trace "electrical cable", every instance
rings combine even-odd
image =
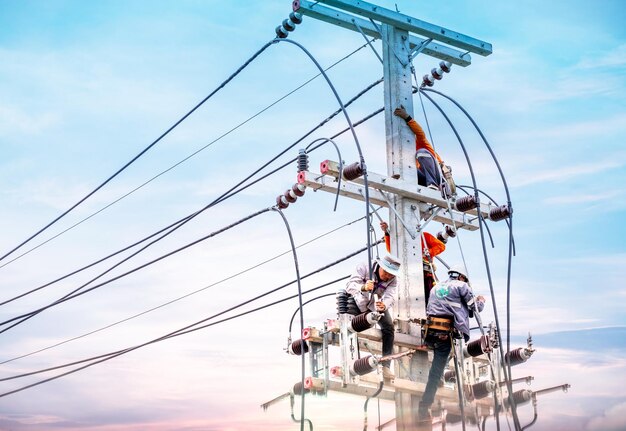
[[[499,206],[499,205],[492,197],[482,190],[478,189],[479,194],[480,193],[489,199],[495,206]],[[472,187],[471,186],[461,185],[456,185],[456,187],[460,189],[466,193],[467,195],[471,194],[464,189],[466,188],[472,189]],[[516,254],[514,238],[512,237],[511,236],[512,250],[513,256],[517,255]],[[508,219],[504,219],[505,223],[506,223],[509,230],[511,229],[510,224]],[[493,240],[492,242],[492,249],[493,247]],[[491,238],[491,233],[490,236]]]
[[[338,145],[330,138],[320,138],[311,142],[305,149],[305,151],[309,149],[311,145],[317,142],[320,142],[320,146],[315,147],[317,148],[329,142],[331,142],[335,148],[338,154],[339,164],[339,174],[338,178],[337,191],[335,196],[335,200],[334,207],[333,211],[336,211],[339,195],[341,188],[341,183],[343,175],[343,165],[344,163]]]
[[[379,383],[377,390],[370,396],[367,397],[364,403],[364,424],[363,431],[367,431],[368,426],[367,413],[367,409],[369,401],[371,398],[375,398],[379,395],[382,390],[384,386],[384,382],[382,379]]]
[[[480,200],[477,188],[475,176],[467,151],[456,129],[448,117],[442,109],[428,94],[424,93],[424,96],[429,99],[444,117],[452,129],[460,144],[466,159],[470,173],[475,194],[474,196],[478,210],[479,231],[481,235],[481,240],[487,276],[488,278],[491,296],[493,304],[494,319],[498,328],[500,327],[495,298],[495,294],[490,270],[485,241],[483,225],[485,223],[480,210]],[[509,391],[509,399],[511,403],[511,410],[513,414],[514,424],[517,431],[520,429],[519,419],[517,416],[516,408],[513,404],[510,376],[510,366],[507,373],[505,368],[505,378]],[[497,334],[500,353],[504,359],[504,355],[499,330]]]
[[[5,381],[54,370],[98,359],[96,361],[53,377],[42,380],[17,389],[0,394],[0,398],[6,396],[13,394],[68,375],[97,364],[157,342],[183,335],[203,329],[253,313],[297,297],[297,294],[264,305],[220,320],[197,327],[193,327],[238,308],[285,287],[287,285],[283,285],[251,299],[204,319],[160,337],[132,347],[66,364],[32,372],[0,379],[0,381]],[[341,278],[303,292],[304,295],[342,280],[344,280],[350,276]],[[294,281],[288,284],[292,284],[296,281]],[[363,249],[358,252],[365,251]]]
[[[304,320],[302,298],[302,288],[296,249],[292,233],[287,219],[282,211],[277,207],[273,207],[272,210],[276,212],[281,216],[288,234],[291,246],[295,269],[297,282],[300,320],[300,332],[302,333],[304,326]],[[301,431],[304,431],[305,409],[305,392],[303,389],[301,396]],[[304,388],[305,374],[305,354],[301,355],[301,382],[302,388]],[[300,338],[300,344],[301,352],[305,352],[305,341]]]
[[[287,42],[297,46],[306,54],[317,67],[324,77],[338,102],[350,129],[359,155],[361,167],[363,172],[363,178],[365,193],[365,211],[367,219],[366,236],[368,244],[368,258],[369,278],[372,278],[372,260],[370,244],[369,231],[370,218],[369,209],[369,190],[367,170],[364,157],[353,125],[345,107],[338,93],[330,80],[317,61],[306,48],[297,42],[289,39],[284,39],[276,38],[273,43],[283,42]]]
[[[47,309],[82,295],[137,271],[151,265],[210,238],[222,233],[246,221],[271,210],[271,208],[264,208],[241,219],[231,224],[180,247],[132,269],[124,273],[84,290],[81,290],[86,284],[78,288],[61,298],[48,305],[35,310],[6,320],[0,323],[0,325],[4,325],[19,319],[23,319],[1,330],[0,334],[5,332],[15,326],[31,318]]]
[[[70,276],[78,273],[144,242],[153,237],[171,228],[178,228],[177,225],[186,223],[197,215],[209,208],[220,203],[286,167],[296,160],[296,158],[292,159],[278,168],[263,176],[251,183],[235,191],[234,190],[257,173],[281,156],[287,151],[302,141],[316,130],[324,125],[342,110],[338,110],[323,120],[316,126],[278,155],[262,166],[251,175],[247,177],[225,193],[203,208],[175,222],[153,234],[138,241],[131,245],[111,254],[104,258],[62,277],[0,303],[0,306],[8,303],[49,286]],[[379,79],[360,92],[346,103],[345,106],[349,105],[382,81]],[[354,123],[355,127],[363,123],[383,111],[383,108],[380,109],[360,120]],[[155,242],[166,236],[166,234],[138,252],[122,261],[117,264],[118,265],[133,257],[140,252],[144,250]],[[334,139],[350,129],[346,128],[335,134],[330,139]],[[310,149],[311,152],[316,150],[324,144],[319,144]]]
[[[319,268],[301,277],[301,279],[304,279],[321,272],[338,264],[359,254],[367,249],[367,247],[363,247],[337,260]],[[282,289],[296,282],[296,280],[294,280],[276,288],[245,302],[240,305],[245,305],[267,295]],[[349,278],[351,276],[349,275],[337,279],[331,282],[330,284]],[[309,293],[319,289],[319,288],[324,287],[329,284],[324,285],[307,291],[304,293]],[[210,317],[210,318],[197,322],[189,326],[194,326],[207,320],[214,318],[215,316]],[[24,376],[23,374],[19,376],[10,378],[6,378],[6,380]],[[233,309],[228,309],[219,314],[223,314]],[[84,362],[95,358],[90,358],[79,362]],[[187,329],[188,327],[175,331],[176,332]],[[117,351],[109,354],[119,353],[121,351]],[[291,299],[297,297],[295,296],[288,298]],[[37,373],[31,373],[27,375],[36,374]],[[104,356],[102,355],[96,357],[97,358]],[[1,378],[0,381],[4,381]],[[55,369],[60,367],[56,367]],[[51,370],[49,369],[45,371]]]
[[[487,224],[485,224],[485,229],[486,227],[487,231],[490,241],[492,248],[495,248],[495,245],[493,239],[493,235],[492,237],[491,231]],[[465,190],[465,188],[461,187],[460,188],[457,184],[457,188],[458,188],[463,191],[466,195],[470,196],[470,193]],[[481,192],[479,189],[478,192]],[[471,190],[471,187],[467,187],[470,188]],[[489,197],[488,198],[491,200]]]
[[[141,316],[191,296],[229,280],[250,271],[279,258],[290,252],[289,250],[254,265],[209,285],[173,299],[157,306],[115,322],[86,333],[65,340],[29,353],[20,355],[4,361],[0,361],[0,365],[2,365],[19,359],[33,355],[44,351],[93,334]],[[361,217],[316,237],[297,246],[296,248],[300,248],[339,230],[364,219],[364,217]],[[295,316],[295,312],[292,318],[292,322]]]
[[[107,205],[69,227],[14,258],[0,265],[0,269],[17,260],[79,225],[103,211],[142,188],[151,182],[180,165],[239,128],[299,90],[321,75],[322,74],[318,73],[300,85],[273,102],[253,115],[213,140],[168,168],[162,171],[135,188],[123,195]],[[350,53],[329,66],[323,70],[327,71],[353,55],[368,45],[364,44]],[[382,78],[374,84],[370,86],[356,96],[357,98],[382,81]]]
[[[302,306],[306,305],[314,301],[330,296],[336,296],[335,292],[331,293],[318,296],[307,301],[302,304]],[[300,310],[300,307],[298,307],[293,314],[290,320],[289,327],[289,333],[291,336],[293,322],[296,316]],[[349,276],[344,277],[349,279]]]
[[[8,252],[0,257],[0,261],[7,257],[43,232],[62,218],[98,191],[138,159],[178,126],[215,94],[233,79],[264,51],[273,44],[273,41],[268,42],[254,54],[245,62],[232,74],[207,96],[203,99],[193,108],[171,126],[162,134],[106,180],[68,209],[52,221]]]

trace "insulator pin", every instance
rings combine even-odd
[[[303,388],[303,386],[302,382],[298,382],[294,384],[293,389],[293,393],[296,395],[302,395],[303,391],[305,393],[309,393],[310,391],[311,390],[307,388]]]
[[[441,80],[443,76],[444,71],[440,68],[433,68],[431,71],[431,76],[437,80]]]
[[[489,380],[477,383],[471,386],[471,392],[474,399],[479,399],[484,398],[494,391],[496,386],[494,381]]]
[[[455,207],[458,211],[465,212],[466,212],[472,209],[476,208],[476,200],[475,196],[469,195],[468,196],[464,196],[460,198],[455,201]]]
[[[282,27],[286,29],[289,32],[291,32],[295,30],[296,29],[296,25],[289,19],[284,19],[282,23]]]
[[[301,13],[296,12],[292,12],[289,14],[289,18],[293,23],[297,24],[301,24],[303,21],[303,17]]]
[[[299,339],[300,340],[293,341],[290,345],[288,350],[290,354],[297,355],[302,355],[302,353],[307,353],[309,350],[308,344],[306,341]]]
[[[445,227],[444,231],[441,231],[437,233],[437,239],[438,239],[445,244],[450,236],[452,238],[456,237],[456,231],[450,226],[445,226]]]
[[[361,165],[359,161],[344,167],[343,170],[343,176],[345,180],[351,181],[363,175],[363,170]]]
[[[305,194],[306,186],[303,184],[295,183],[292,187],[292,189],[291,189],[296,196],[299,197],[303,196]]]
[[[374,312],[368,312],[357,315],[350,321],[351,329],[355,332],[361,332],[370,328],[375,325],[378,320],[382,317],[380,313]]]
[[[300,149],[297,158],[297,162],[298,172],[307,171],[309,170],[309,163],[308,154],[307,154],[305,149]]]
[[[464,351],[465,356],[469,356],[476,357],[488,352],[492,351],[488,335],[483,335],[478,339],[470,342],[466,344]]]
[[[532,397],[532,391],[524,389],[514,392],[512,395],[515,405],[518,405],[523,404],[529,401]],[[508,397],[504,399],[507,405],[507,407],[510,403],[509,399]]]
[[[443,72],[448,73],[451,71],[452,64],[450,62],[444,61],[440,61],[439,66],[439,67]]]
[[[508,205],[503,205],[491,209],[489,213],[489,219],[493,221],[500,221],[510,217],[511,213],[510,209]]]
[[[286,199],[284,195],[278,195],[276,199],[276,205],[281,209],[285,209],[289,206],[289,202]]]
[[[287,38],[288,36],[288,31],[285,29],[280,25],[278,26],[277,26],[275,30],[276,34],[277,37],[282,39],[283,38]]]
[[[443,378],[445,382],[452,383],[456,382],[456,374],[454,370],[446,370],[444,373]]]
[[[354,375],[364,375],[370,373],[376,369],[377,363],[373,356],[368,356],[356,360],[352,363],[350,371]]]
[[[433,77],[427,74],[423,76],[423,80],[421,85],[422,87],[426,86],[431,87],[433,86],[435,81],[434,81]]]
[[[525,348],[520,347],[505,354],[505,363],[513,366],[518,365],[525,362],[529,359],[533,352]]]

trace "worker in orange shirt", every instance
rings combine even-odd
[[[432,260],[435,256],[445,251],[445,244],[434,236],[427,232],[423,232],[422,242],[423,252],[423,267],[424,283],[425,303],[428,303],[430,292],[435,283],[435,266]],[[381,221],[380,226],[384,234],[384,236],[387,252],[391,252],[390,240],[390,236],[387,222]]]
[[[416,166],[417,170],[418,184],[430,188],[441,190],[444,195],[450,196],[456,193],[454,181],[452,179],[451,168],[445,164],[426,137],[423,129],[407,112],[402,105],[394,110],[394,115],[404,119],[409,127],[415,135],[416,153]],[[443,172],[443,179],[440,172]]]

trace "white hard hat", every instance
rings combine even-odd
[[[456,265],[451,266],[448,271],[449,276],[453,273],[454,273],[458,274],[464,277],[468,280],[469,280],[469,278],[466,271],[464,266],[460,264],[456,264]]]

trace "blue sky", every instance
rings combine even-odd
[[[625,351],[626,291],[621,282],[626,256],[624,245],[626,138],[626,8],[622,2],[470,2],[421,3],[397,1],[401,12],[490,42],[494,53],[484,58],[473,54],[471,67],[456,68],[434,87],[454,98],[472,114],[491,143],[506,174],[512,194],[517,252],[513,265],[512,330],[517,342],[529,331],[535,335],[536,355],[512,374],[536,376],[531,390],[570,382],[570,392],[541,396],[536,430],[614,431],[626,428]],[[274,28],[289,14],[291,2],[274,0],[254,3],[208,1],[156,2],[0,1],[0,221],[4,227],[0,248],[5,253],[59,215],[152,142],[274,36]],[[132,243],[201,208],[304,134],[338,107],[335,98],[319,78],[223,138],[219,137],[315,75],[316,68],[296,47],[282,42],[272,47],[136,163],[57,224],[24,248],[24,252],[89,216],[201,148],[205,149],[109,208],[30,253],[1,268],[2,300],[27,291]],[[286,401],[263,412],[258,405],[288,390],[299,377],[299,361],[283,353],[295,300],[252,315],[152,346],[67,377],[0,400],[0,428],[21,430],[212,429],[295,429]],[[46,312],[2,335],[2,361],[42,348],[115,322],[209,285],[290,249],[280,216],[270,212],[162,262]],[[201,319],[293,279],[293,262],[289,254],[171,305],[96,334],[2,366],[4,376],[109,352],[147,340]],[[295,182],[296,166],[279,172],[198,217],[176,233],[104,277],[117,275],[274,203],[275,197]],[[297,245],[361,217],[363,205],[343,199],[332,213],[333,195],[309,192],[286,210]],[[290,37],[304,46],[326,67],[363,44],[361,35],[307,18]],[[299,249],[301,273],[308,273],[365,245],[362,221]],[[344,101],[383,75],[380,64],[370,49],[363,49],[327,72]],[[475,132],[453,106],[438,99],[457,126],[469,150],[480,187],[502,203],[505,197],[496,169]],[[307,407],[317,429],[362,427],[362,400],[333,394],[327,399],[311,397]],[[469,184],[469,173],[455,137],[435,109],[425,101],[436,148],[452,167],[458,184]],[[0,308],[3,320],[52,301],[109,268],[103,265]],[[380,115],[356,129],[370,171],[385,174],[384,123]],[[503,223],[492,226],[496,248],[489,252],[501,322],[505,314],[506,229]],[[478,233],[463,233],[461,240],[477,293],[489,293]],[[383,105],[380,85],[348,109],[353,122]],[[350,273],[363,254],[303,282],[304,290]],[[335,315],[333,298],[311,303],[305,314],[306,323],[316,326]],[[274,164],[285,163],[314,138],[329,136],[346,126],[338,117]],[[353,140],[346,135],[336,139],[346,161],[358,160]],[[413,62],[420,77],[439,61],[420,55]],[[311,166],[337,155],[330,145],[311,155]],[[443,257],[452,263],[461,259],[457,243],[452,243]],[[35,380],[2,382],[2,392]],[[383,422],[394,416],[393,405],[382,405]],[[296,293],[293,285],[266,300]],[[521,409],[522,422],[532,419],[531,407]],[[415,98],[417,121],[425,119]],[[493,320],[489,303],[482,320]],[[393,10],[394,1],[377,3]],[[334,292],[340,283],[320,292]]]

